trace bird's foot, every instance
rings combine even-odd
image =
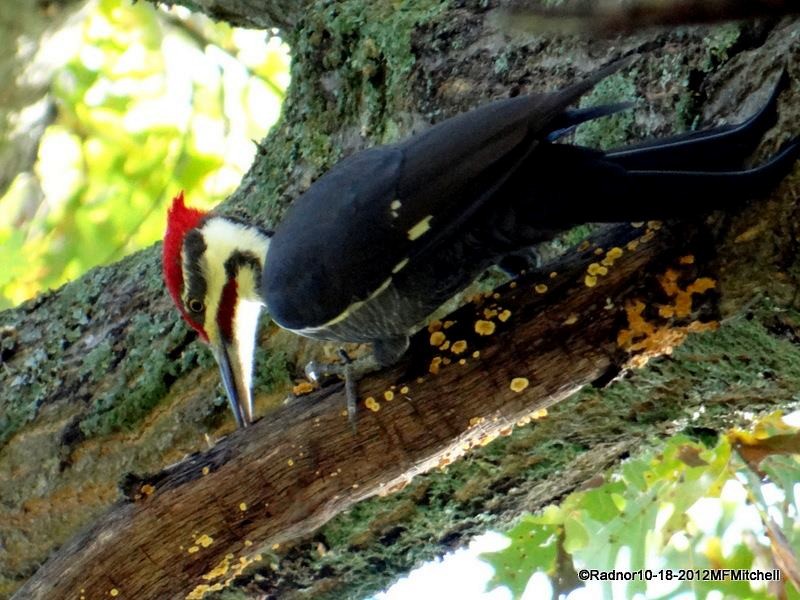
[[[321,363],[314,361],[309,362],[304,369],[306,377],[311,381],[318,382],[326,377],[337,376],[344,380],[347,405],[347,411],[348,419],[354,432],[356,431],[358,392],[358,382],[365,374],[377,370],[379,366],[371,355],[364,356],[353,360],[344,349],[340,348],[338,352],[341,359],[340,363]]]

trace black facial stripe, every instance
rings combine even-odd
[[[186,293],[184,297],[188,300],[195,299],[205,303],[207,285],[201,269],[201,258],[207,247],[202,234],[199,230],[193,229],[186,234],[183,245],[183,250],[185,254],[184,271],[184,285]],[[204,310],[199,313],[189,311],[193,319],[200,325],[204,325]]]
[[[256,274],[256,282],[260,277],[261,263],[252,253],[248,252],[235,251],[226,261],[224,266],[227,278],[230,279],[236,277],[240,268],[243,266],[250,266]]]

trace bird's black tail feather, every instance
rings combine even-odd
[[[787,174],[800,155],[800,138],[796,138],[783,146],[775,156],[759,166],[744,170],[717,171],[627,170],[614,163],[600,159],[588,160],[576,173],[574,188],[569,193],[577,192],[592,200],[578,210],[580,221],[610,222],[691,217],[712,210],[723,208],[768,194]]]
[[[784,69],[767,102],[758,112],[743,123],[723,126],[707,130],[688,133],[634,145],[606,152],[607,159],[629,170],[684,170],[699,171],[736,170],[742,168],[747,157],[751,155],[766,131],[777,123],[777,98],[787,86],[789,81],[788,73]]]

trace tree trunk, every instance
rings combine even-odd
[[[567,253],[555,279],[541,273],[453,316],[446,339],[467,341],[467,364],[460,366],[456,355],[433,376],[431,334],[420,334],[407,362],[364,383],[364,393],[379,399],[379,412],[362,410],[358,433],[348,431],[337,392],[299,400],[209,448],[208,441],[231,431],[213,360],[182,323],[163,290],[157,248],[152,248],[0,315],[3,368],[0,372],[0,591],[7,597],[33,575],[19,597],[54,597],[50,585],[99,598],[116,588],[123,597],[182,597],[201,586],[223,583],[260,553],[263,560],[238,581],[255,597],[358,597],[379,588],[417,562],[442,552],[479,531],[556,500],[607,466],[686,425],[719,430],[739,420],[740,412],[790,407],[797,382],[797,340],[794,175],[770,198],[712,222],[693,225],[700,233],[677,245],[672,228],[613,228],[598,261],[615,245],[625,250],[596,286],[586,287],[587,251]],[[412,1],[403,5],[355,1],[309,5],[301,17],[286,14],[294,60],[293,77],[283,116],[237,192],[220,210],[242,212],[267,224],[276,222],[288,202],[341,157],[366,145],[395,140],[424,125],[492,98],[559,88],[626,51],[649,49],[632,70],[609,79],[599,91],[620,100],[644,98],[633,117],[585,135],[602,142],[669,132],[696,122],[743,119],[762,102],[785,61],[794,83],[798,20],[686,29],[605,40],[536,37],[496,30],[489,9]],[[637,300],[644,302],[646,320],[665,336],[636,337],[645,352],[661,353],[691,330],[715,320],[707,305],[717,305],[724,319],[717,331],[691,337],[685,348],[601,392],[594,387],[550,408],[547,417],[433,474],[415,477],[403,492],[366,502],[317,529],[340,511],[427,468],[446,465],[465,445],[490,439],[527,414],[591,382],[605,385],[630,358],[620,332],[635,330]],[[258,414],[266,414],[286,396],[288,375],[315,350],[265,325],[256,391]],[[678,322],[656,322],[655,305],[671,302],[660,282],[672,269],[684,293],[696,279],[714,279],[715,290],[692,296],[695,311]],[[780,125],[767,138],[759,157],[772,153],[796,121],[795,83],[782,97]],[[478,337],[473,323],[487,309],[497,334]],[[750,358],[731,379],[730,361],[744,353]],[[514,377],[527,377],[528,387],[517,393],[509,388]],[[650,236],[634,250],[628,249],[629,236]],[[128,472],[141,475],[128,478],[127,497],[116,486]],[[695,421],[686,420],[703,402],[707,410]],[[159,475],[151,475],[191,454],[189,459]],[[36,568],[61,546],[61,550],[35,575]],[[279,350],[293,363],[287,373]]]

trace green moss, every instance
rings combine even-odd
[[[575,140],[576,144],[602,149],[607,149],[621,145],[629,139],[634,121],[632,110],[626,110],[610,116],[590,121],[579,126],[575,134]],[[638,69],[632,69],[624,73],[616,73],[606,78],[597,84],[594,89],[583,97],[580,104],[583,108],[636,100],[637,96],[635,81],[638,74]]]
[[[283,388],[290,382],[289,361],[285,352],[268,348],[263,348],[256,354],[254,372],[254,391],[259,392],[268,393]]]
[[[738,23],[727,23],[711,29],[709,34],[704,38],[706,50],[706,54],[703,66],[704,70],[708,71],[712,70],[727,59],[729,50],[740,40],[742,24]]]

